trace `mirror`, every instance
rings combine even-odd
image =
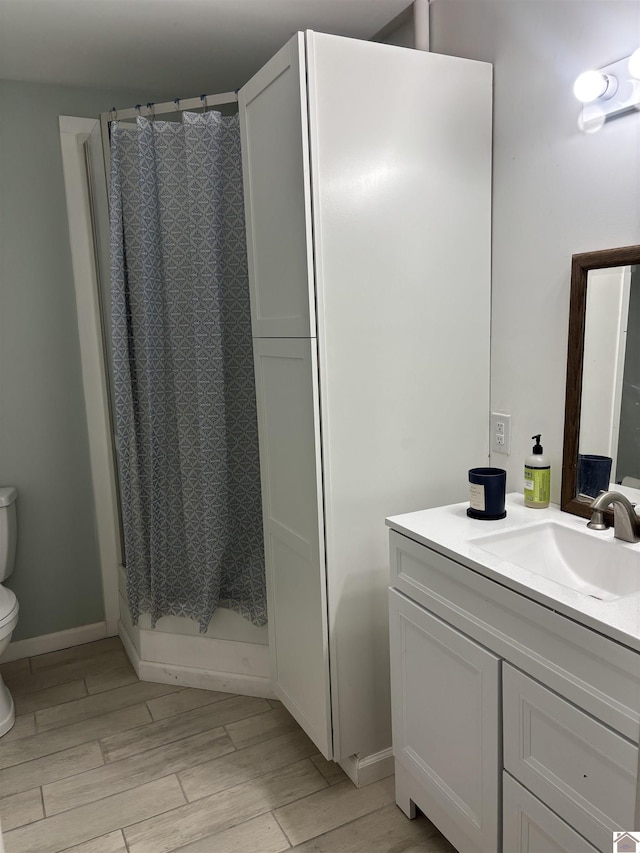
[[[571,284],[561,508],[565,511],[589,518],[592,496],[581,494],[578,486],[584,483],[584,462],[579,463],[579,455],[597,455],[597,464],[603,465],[603,457],[611,460],[608,488],[624,492],[632,502],[640,503],[640,245],[574,255],[572,259]]]

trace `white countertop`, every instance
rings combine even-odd
[[[597,600],[493,555],[470,542],[486,535],[512,530],[517,527],[535,525],[545,521],[553,521],[606,541],[612,549],[619,548],[631,549],[637,555],[640,572],[640,543],[632,544],[614,540],[613,529],[602,531],[588,530],[585,519],[561,512],[559,506],[551,505],[545,509],[525,508],[522,495],[509,494],[506,501],[507,517],[497,521],[475,520],[466,516],[467,502],[390,517],[386,522],[392,529],[521,594],[640,652],[640,592],[607,601]]]

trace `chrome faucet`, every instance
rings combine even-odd
[[[635,543],[640,541],[640,518],[636,513],[633,504],[621,493],[613,491],[602,491],[591,504],[592,516],[587,526],[595,530],[603,530],[609,527],[603,512],[607,507],[613,505],[614,519],[614,537],[627,542]]]

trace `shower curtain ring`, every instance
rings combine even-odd
[[[175,106],[175,110],[178,111],[180,111],[180,100],[179,98],[175,98],[173,102]]]
[[[203,105],[203,116],[206,112],[207,108],[207,96],[203,94],[204,95],[200,95],[200,99]]]
[[[114,105],[114,107],[112,107],[109,113],[110,119],[112,121],[117,121],[117,110]]]
[[[155,106],[154,102],[148,102],[146,106],[148,111],[149,111],[149,116],[152,122],[153,121],[155,120]]]

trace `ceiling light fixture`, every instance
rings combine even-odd
[[[582,129],[587,130],[601,126],[606,120],[640,107],[640,47],[633,54],[602,68],[586,71],[579,75],[574,84],[573,90],[575,97],[584,105],[580,122]]]

